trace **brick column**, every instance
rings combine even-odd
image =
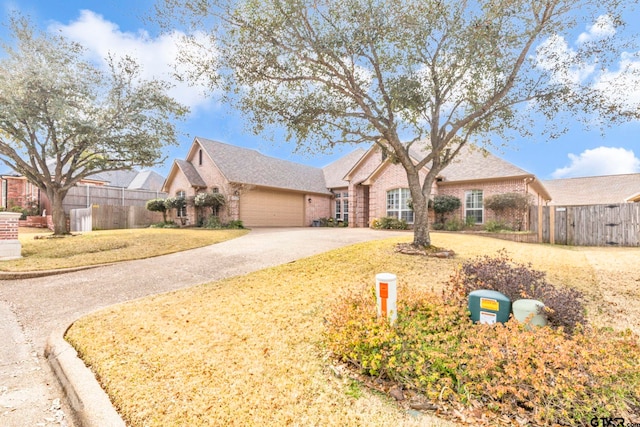
[[[21,245],[18,239],[18,223],[21,213],[7,212],[0,212],[0,260],[14,259],[21,257]]]

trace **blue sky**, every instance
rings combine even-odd
[[[154,4],[153,0],[16,0],[2,2],[2,23],[7,21],[8,12],[18,10],[43,29],[58,30],[85,45],[98,61],[107,53],[127,51],[136,55],[147,72],[162,73],[174,51],[173,41],[168,37],[161,37],[157,28],[145,20]],[[607,129],[604,137],[597,128],[588,132],[577,122],[568,133],[557,139],[548,142],[539,134],[527,139],[517,139],[495,154],[534,174],[540,179],[564,178],[576,176],[606,175],[624,173],[640,173],[640,121]],[[324,155],[295,155],[293,143],[274,142],[263,136],[252,135],[245,127],[241,115],[212,98],[202,96],[199,90],[179,85],[172,95],[192,108],[191,115],[178,125],[183,134],[179,147],[172,147],[165,152],[169,157],[164,165],[154,169],[165,176],[173,158],[184,158],[194,136],[200,136],[250,148],[254,148],[267,155],[321,167],[330,163],[354,147],[349,147]],[[631,81],[627,92],[631,101],[640,104],[640,81]],[[633,32],[640,31],[640,15],[637,11],[627,18]],[[1,28],[0,37],[7,39],[6,28]],[[590,33],[589,26],[585,23],[583,35]],[[640,60],[631,64],[640,69]]]

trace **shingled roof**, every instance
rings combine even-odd
[[[359,148],[344,156],[323,168],[323,172],[327,188],[334,188],[347,187],[349,183],[344,178],[351,169],[366,152],[363,148]]]
[[[255,150],[197,137],[196,139],[229,182],[315,193],[330,194],[326,186],[322,169],[267,156]]]
[[[145,170],[138,173],[135,177],[129,184],[127,188],[130,189],[139,189],[155,191],[160,191],[162,187],[164,181],[164,177],[154,171],[149,170]]]
[[[440,174],[444,181],[472,181],[510,177],[523,177],[532,176],[534,175],[510,163],[495,156],[486,150],[472,146],[466,146],[461,150],[459,154]]]
[[[622,174],[618,175],[599,176],[561,179],[543,181],[543,183],[552,195],[551,205],[581,205],[604,204],[616,204],[634,200],[640,196],[640,174]]]
[[[175,163],[178,167],[183,173],[187,179],[190,185],[194,187],[202,187],[206,189],[207,185],[203,178],[199,175],[194,166],[190,163],[184,160],[176,159]]]

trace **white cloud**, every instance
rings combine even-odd
[[[612,37],[616,34],[616,30],[613,19],[607,15],[602,15],[596,19],[595,23],[588,27],[588,31],[580,34],[576,41],[575,48],[570,45],[565,38],[558,35],[552,35],[537,47],[535,59],[538,68],[550,73],[552,82],[569,86],[576,85],[588,85],[600,92],[607,101],[615,105],[620,105],[631,111],[640,107],[640,52],[622,52],[612,68],[601,69],[597,58],[593,55],[584,59],[579,53],[581,46],[588,42],[594,42]]]
[[[552,35],[537,47],[536,52],[536,63],[538,67],[550,73],[553,82],[568,85],[577,85],[581,84],[590,78],[593,74],[595,70],[595,65],[584,62],[580,62],[576,61],[576,51],[569,46],[567,42],[563,37],[556,35]]]
[[[640,58],[638,53],[632,54],[624,52],[621,56],[617,70],[608,70],[604,71],[594,85],[595,88],[606,94],[610,101],[616,103],[624,105],[626,108],[631,109],[640,107]]]
[[[184,34],[177,31],[154,38],[150,36],[148,32],[141,30],[137,32],[124,32],[114,23],[106,20],[100,15],[88,10],[82,10],[78,19],[67,25],[57,23],[49,27],[49,31],[59,31],[66,37],[81,44],[88,50],[89,59],[106,66],[105,58],[109,55],[113,55],[117,58],[127,55],[136,59],[141,66],[142,77],[146,79],[154,78],[171,82],[174,86],[170,93],[176,100],[188,106],[193,110],[206,107],[212,105],[212,100],[204,95],[201,87],[194,87],[184,82],[176,81],[173,75],[174,71],[173,66],[181,50],[180,41]]]
[[[598,40],[610,37],[616,34],[615,26],[612,18],[608,15],[600,15],[596,20],[594,24],[588,27],[588,31],[581,34],[578,38],[578,43],[583,43],[595,40]]]
[[[594,149],[588,149],[578,155],[570,153],[568,156],[570,160],[570,165],[558,169],[551,174],[554,179],[576,177],[610,175],[633,173],[640,173],[640,159],[636,157],[633,151],[622,148],[606,147],[602,146]]]

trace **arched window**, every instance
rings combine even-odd
[[[410,192],[408,188],[400,188],[387,191],[387,207],[386,214],[387,216],[405,220],[408,223],[413,223],[414,219],[413,210],[409,208]]]
[[[202,149],[200,149],[198,155],[199,156],[198,160],[198,164],[201,166],[203,163],[203,156]]]

